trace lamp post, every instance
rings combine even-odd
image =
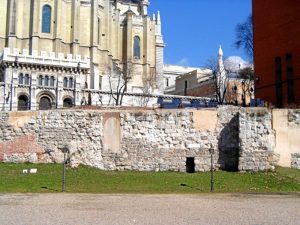
[[[208,151],[210,152],[211,160],[211,166],[210,171],[211,169],[211,174],[210,185],[211,183],[210,187],[210,191],[213,192],[214,192],[214,173],[213,168],[214,170],[213,166],[214,168],[213,163],[213,159],[214,149],[212,148]]]
[[[64,155],[63,165],[62,172],[62,192],[65,192],[66,175],[66,171],[67,157],[68,152],[69,154],[69,150],[68,146],[65,146],[62,150],[62,151]]]

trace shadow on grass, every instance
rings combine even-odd
[[[203,191],[203,189],[197,188],[184,183],[181,183],[180,186],[185,187],[192,189],[199,190],[199,191]]]
[[[47,186],[43,186],[40,188],[44,189],[54,192],[61,192],[59,190],[46,187]]]

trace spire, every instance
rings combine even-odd
[[[219,57],[223,57],[223,51],[221,45],[219,47],[218,55]]]
[[[157,25],[161,25],[161,21],[160,12],[159,10],[157,13],[157,19],[156,23]]]
[[[221,45],[219,46],[218,55],[218,69],[221,74],[224,70],[223,54],[223,49],[222,51]]]
[[[161,35],[161,22],[160,11],[157,12],[156,23],[156,35]]]

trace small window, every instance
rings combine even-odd
[[[28,85],[29,85],[30,82],[30,78],[28,74],[26,74],[25,77],[25,84]]]
[[[69,81],[69,88],[73,88],[73,78],[70,78]]]
[[[137,36],[135,36],[134,39],[134,50],[133,48],[134,54],[134,58],[139,59],[140,59],[140,38]]]
[[[166,87],[169,87],[169,78],[166,78]]]
[[[51,75],[50,80],[50,86],[53,87],[54,87],[55,80],[53,75],[52,77]]]
[[[188,83],[186,79],[185,81],[184,94],[186,97],[187,93]]]
[[[102,90],[102,76],[100,74],[99,79],[99,89]]]
[[[44,5],[42,11],[42,32],[45,33],[50,33],[51,31],[51,7],[48,5]]]
[[[44,85],[45,86],[49,86],[49,76],[45,76]]]
[[[20,72],[18,79],[19,80],[18,83],[20,84],[24,84],[24,75],[21,73]]]
[[[43,76],[41,74],[38,79],[38,85],[41,86],[43,85]]]
[[[63,83],[63,87],[67,88],[68,86],[68,78],[66,77],[64,77]]]

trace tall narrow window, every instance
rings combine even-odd
[[[19,78],[18,84],[19,83],[20,84],[24,84],[24,75],[21,73],[20,73],[18,78]]]
[[[186,79],[185,81],[184,94],[185,97],[187,94],[188,83]]]
[[[288,88],[288,102],[289,104],[294,103],[295,99],[294,90],[294,85],[293,72],[292,55],[293,54],[287,54],[286,57],[287,74]]]
[[[169,78],[166,78],[166,87],[169,87]]]
[[[30,79],[29,74],[26,74],[25,77],[25,85],[29,85],[30,81]]]
[[[51,76],[50,79],[50,86],[53,87],[54,87],[55,80],[54,76]]]
[[[45,76],[44,85],[45,86],[49,86],[49,76]]]
[[[102,76],[100,74],[99,79],[99,90],[102,90]]]
[[[41,74],[38,79],[38,85],[41,86],[43,85],[43,76]]]
[[[68,78],[66,77],[64,77],[63,83],[63,87],[67,88],[68,86]]]
[[[51,31],[51,7],[48,5],[44,5],[42,11],[42,32],[45,33],[50,33]]]
[[[140,59],[140,38],[137,36],[135,36],[134,39],[134,50],[133,48],[134,54],[134,58],[139,59]]]
[[[69,88],[73,88],[73,79],[72,76],[69,80]]]
[[[276,57],[275,60],[275,66],[276,90],[276,104],[279,108],[283,107],[283,97],[282,80],[282,64],[281,57]]]
[[[97,35],[98,33],[97,40],[97,44],[100,45],[100,39],[101,33],[100,35],[101,31],[101,21],[99,17],[98,20],[98,30]]]

